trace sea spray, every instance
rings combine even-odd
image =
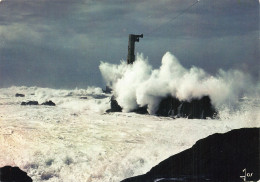
[[[11,88],[0,88],[0,110],[1,122],[0,133],[8,140],[1,140],[2,151],[0,154],[0,165],[16,165],[28,173],[29,176],[35,181],[44,182],[47,177],[51,177],[48,181],[88,181],[102,182],[107,181],[116,182],[132,176],[143,174],[150,170],[154,166],[163,160],[188,148],[195,144],[199,139],[204,138],[215,133],[223,133],[235,129],[246,127],[260,127],[260,99],[245,97],[235,104],[240,104],[239,111],[219,110],[219,119],[212,120],[210,119],[203,120],[199,119],[189,120],[182,118],[172,119],[147,115],[137,115],[133,113],[121,113],[101,114],[98,112],[93,112],[93,108],[101,106],[98,102],[104,100],[105,102],[110,98],[98,99],[90,95],[100,95],[100,89],[94,93],[90,90],[66,90],[32,87],[11,87]],[[44,98],[52,99],[58,105],[55,107],[21,107],[19,102],[25,98],[15,97],[15,93],[23,93],[27,99],[41,99],[38,94],[45,93]],[[80,99],[80,97],[87,95],[87,99]]]
[[[227,104],[234,105],[240,97],[253,93],[256,88],[251,80],[250,75],[237,70],[232,70],[224,71],[221,68],[215,76],[209,74],[202,69],[195,66],[193,66],[189,69],[182,66],[176,57],[169,52],[167,52],[162,58],[162,63],[159,69],[153,69],[149,63],[148,58],[144,58],[143,54],[138,54],[136,60],[133,64],[129,65],[122,61],[119,65],[105,63],[102,61],[99,67],[102,75],[107,84],[113,89],[116,99],[125,112],[135,109],[140,106],[148,105],[148,111],[151,115],[155,113],[162,98],[170,95],[177,98],[182,101],[189,101],[193,98],[200,98],[206,95],[209,95],[214,106],[217,108]]]

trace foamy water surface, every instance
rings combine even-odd
[[[145,173],[158,163],[172,155],[190,147],[198,140],[217,132],[223,133],[237,128],[248,127],[260,127],[260,113],[259,98],[252,99],[244,98],[238,102],[239,106],[236,110],[224,106],[219,113],[221,118],[214,120],[201,120],[197,119],[189,120],[184,118],[174,119],[166,117],[158,117],[150,115],[140,115],[133,113],[116,113],[106,114],[105,110],[109,108],[109,100],[111,95],[104,94],[100,88],[66,90],[32,87],[12,87],[0,89],[0,166],[10,165],[17,166],[26,171],[33,181],[66,182],[74,181],[85,182],[117,182],[125,178]],[[56,107],[37,105],[39,106],[21,106],[20,102],[34,99],[40,103],[50,100],[56,103]],[[15,93],[23,93],[26,97],[15,97]]]

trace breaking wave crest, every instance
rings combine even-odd
[[[155,113],[162,98],[170,95],[184,101],[184,100],[188,101],[194,98],[200,98],[206,95],[210,96],[213,105],[218,109],[224,110],[228,107],[234,109],[238,108],[239,100],[241,98],[246,97],[250,99],[259,98],[260,85],[259,83],[255,84],[252,80],[250,75],[238,70],[231,70],[225,71],[220,69],[216,75],[210,75],[202,69],[195,66],[193,66],[189,69],[182,66],[176,57],[169,52],[167,52],[162,58],[162,62],[159,69],[153,69],[149,63],[148,58],[144,58],[143,54],[138,54],[135,62],[131,65],[127,65],[125,61],[121,61],[119,65],[102,62],[99,67],[102,75],[107,85],[111,87],[116,98],[120,106],[122,106],[124,112],[128,112],[140,106],[148,105],[148,111],[151,115]]]

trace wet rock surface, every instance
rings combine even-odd
[[[249,181],[258,181],[260,178],[260,160],[259,156],[260,150],[260,128],[244,128],[242,129],[236,129],[224,134],[214,134],[204,139],[198,140],[193,147],[170,157],[151,169],[148,173],[135,177],[126,179],[121,182],[125,182],[177,182],[181,181],[196,182],[206,181],[219,182],[226,182],[230,181],[234,182]]]
[[[3,182],[32,182],[32,179],[28,176],[26,172],[22,171],[21,169],[17,167],[6,166],[1,168],[0,169],[0,181]]]
[[[110,102],[111,108],[106,111],[106,112],[110,113],[108,112],[122,112],[122,107],[119,105],[114,96],[112,96],[110,100]]]
[[[16,92],[15,97],[25,97],[25,95],[23,94],[17,93]]]
[[[29,101],[25,102],[23,102],[20,104],[24,106],[25,105],[39,105],[38,101]]]
[[[191,119],[200,119],[213,118],[216,116],[217,112],[211,103],[209,96],[203,96],[201,99],[195,98],[190,101],[181,101],[171,96],[162,99],[155,114],[155,115],[159,116],[170,117],[179,118],[179,117]],[[113,95],[110,101],[111,103],[111,109],[107,110],[107,112],[122,112],[122,107],[119,105],[114,96]],[[143,106],[145,107],[140,107],[131,111],[140,114],[148,114],[147,110],[147,106]]]
[[[48,101],[47,101],[41,104],[42,105],[55,106],[56,104],[50,100]]]
[[[149,114],[147,110],[147,106],[143,106],[145,107],[140,107],[129,112],[134,112],[138,114]]]
[[[214,107],[212,106],[211,101],[209,96],[203,96],[201,99],[195,98],[190,101],[180,101],[176,98],[169,96],[166,98],[162,99],[162,100],[156,113],[156,115],[161,116],[186,117],[184,118],[195,119],[205,119],[208,117],[213,118],[216,113],[217,113]]]
[[[28,102],[23,102],[20,104],[24,106],[29,105],[39,105],[39,102],[37,101],[26,101]],[[48,101],[47,101],[41,104],[41,105],[56,106],[56,104],[50,100]]]
[[[85,100],[89,98],[85,96],[79,98],[81,99],[85,99]]]

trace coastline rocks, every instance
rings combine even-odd
[[[214,107],[212,106],[211,101],[209,96],[203,96],[203,97],[199,99],[195,98],[188,102],[189,101],[180,101],[176,98],[169,96],[168,97],[162,100],[156,113],[156,115],[161,116],[183,117],[190,119],[206,119],[207,117],[214,118],[217,112],[216,111]]]
[[[6,166],[1,168],[0,169],[0,181],[3,182],[32,182],[32,179],[28,176],[26,172],[23,171],[17,167]]]
[[[203,97],[199,99],[195,98],[190,101],[181,101],[174,97],[170,96],[167,97],[163,99],[162,99],[155,114],[155,115],[159,116],[170,117],[179,118],[179,117],[191,119],[200,119],[213,118],[216,116],[217,112],[211,103],[210,97],[208,96],[203,96]],[[111,109],[109,109],[105,112],[122,112],[122,108],[118,103],[115,98],[115,96],[112,96],[110,102]],[[145,107],[140,107],[135,109],[129,112],[134,112],[140,114],[148,114],[147,107],[148,106],[143,106]]]
[[[20,104],[24,106],[29,105],[39,105],[38,101],[28,101],[27,102],[23,102]],[[56,104],[50,100],[48,101],[47,101],[41,104],[41,105],[56,106]]]
[[[112,96],[110,100],[110,103],[111,109],[106,110],[106,112],[109,112],[107,113],[112,112],[122,112],[122,107],[119,105],[114,96]]]
[[[139,176],[126,179],[121,182],[177,182],[181,181],[194,182],[201,182],[205,181],[218,182],[226,182],[233,181],[231,182],[252,181],[258,181],[260,178],[260,160],[259,156],[260,152],[260,128],[245,128],[241,129],[236,129],[224,134],[214,134],[204,139],[199,140],[191,148],[170,157],[151,169],[148,173]]]
[[[81,99],[88,99],[88,97],[84,96],[82,97],[79,98]]]
[[[42,105],[55,106],[56,106],[56,104],[50,100],[48,101],[47,101],[41,104]]]
[[[23,94],[17,93],[16,92],[15,97],[25,97],[25,95]]]
[[[27,102],[22,102],[21,105],[39,105],[38,101],[29,101]]]
[[[147,110],[147,106],[143,106],[145,107],[140,107],[129,112],[134,112],[138,114],[149,114]]]

